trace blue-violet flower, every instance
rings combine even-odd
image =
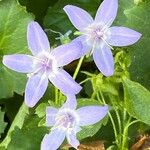
[[[93,53],[93,57],[94,61],[98,68],[105,76],[109,76],[113,75],[114,71],[114,62],[112,52],[111,53],[112,46],[127,46],[132,44],[136,42],[140,39],[141,35],[141,34],[135,31],[125,27],[117,27],[119,26],[110,27],[115,19],[117,14],[118,4],[118,0],[104,0],[101,4],[98,9],[94,21],[93,19],[89,13],[88,13],[84,10],[78,7],[70,5],[65,6],[64,9],[73,25],[80,31],[81,36],[77,37],[74,41],[78,40],[82,41],[83,46],[82,55],[84,55],[90,52]]]
[[[45,33],[42,29],[37,22],[32,21],[28,26],[27,33],[28,46],[33,56],[31,55],[20,54],[6,55],[3,58],[3,64],[9,68],[15,71],[23,73],[27,73],[27,74],[29,78],[26,85],[25,94],[25,102],[27,106],[31,107],[35,106],[35,105],[44,94],[47,88],[48,84],[48,79],[49,79],[51,83],[59,89],[60,89],[63,94],[76,94],[81,90],[81,86],[75,82],[72,78],[66,71],[62,69],[63,66],[68,64],[74,60],[79,58],[81,55],[80,56],[81,50],[81,43],[78,42],[62,45],[58,47],[51,51],[48,39]]]
[[[106,116],[108,112],[108,106],[87,106],[79,108],[76,111],[77,104],[75,95],[69,95],[68,94],[66,103],[59,109],[57,109],[53,107],[47,107],[46,112],[46,127],[53,126],[50,133],[45,135],[41,143],[41,150],[55,150],[59,148],[59,147],[63,142],[65,138],[66,137],[69,144],[73,147],[77,149],[79,142],[76,137],[76,133],[77,133],[82,130],[82,127],[92,125],[98,122]]]

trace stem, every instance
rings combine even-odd
[[[116,141],[116,144],[119,148],[118,144],[119,145],[118,137],[117,130],[115,124],[115,123],[112,116],[110,112],[108,112],[109,117],[112,124],[112,126],[113,128]],[[103,103],[106,104],[103,94],[101,91],[102,90],[99,90],[101,97]],[[98,95],[98,99],[101,99],[99,97]]]
[[[131,117],[130,117],[124,129],[123,133],[122,146],[121,150],[123,150],[127,149],[128,146],[127,143],[128,131],[130,126],[140,121],[141,120],[135,120],[131,122],[129,121],[131,121]]]
[[[122,126],[120,117],[119,113],[115,108],[115,112],[117,117],[119,129],[120,136],[122,133]],[[121,138],[120,141],[121,143]]]
[[[75,80],[78,74],[81,67],[82,63],[84,59],[84,56],[80,58],[76,69],[74,73],[73,78]]]
[[[57,88],[55,86],[55,101],[56,105],[59,104],[59,97],[58,96],[59,92]]]
[[[8,131],[6,136],[0,145],[0,147],[4,147],[7,148],[9,143],[10,143],[11,139],[11,134],[15,129],[15,127],[17,127],[21,129],[23,125],[26,115],[29,114],[29,109],[24,103],[24,101],[20,108],[11,125]]]

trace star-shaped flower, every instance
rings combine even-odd
[[[83,126],[87,126],[92,125],[98,122],[106,116],[108,112],[108,106],[87,106],[79,108],[76,111],[76,107],[77,105],[75,95],[69,95],[68,94],[66,103],[59,109],[57,109],[53,107],[47,107],[46,112],[46,127],[53,126],[50,133],[45,135],[42,141],[41,146],[41,150],[54,150],[58,149],[60,145],[61,145],[65,138],[66,137],[69,144],[73,146],[71,147],[77,148],[77,147],[79,144],[79,142],[76,137],[76,133],[80,131],[81,131]]]
[[[34,22],[29,23],[27,31],[27,34],[28,46],[33,56],[31,55],[20,54],[6,55],[3,58],[3,64],[9,68],[15,71],[28,74],[29,79],[28,79],[25,91],[25,102],[27,106],[31,107],[35,106],[35,105],[44,94],[47,88],[48,84],[48,79],[49,79],[51,83],[59,89],[60,89],[63,94],[76,94],[81,90],[81,86],[75,82],[72,78],[66,71],[62,69],[63,66],[68,64],[74,60],[79,58],[80,57],[81,49],[81,43],[78,42],[62,45],[58,47],[51,51],[48,39],[46,35],[38,23],[33,21]]]
[[[118,0],[104,0],[98,9],[94,21],[93,19],[89,13],[88,13],[84,10],[78,7],[70,5],[65,6],[64,9],[73,25],[80,31],[81,36],[77,37],[78,38],[74,40],[80,40],[84,46],[83,51],[83,55],[84,55],[90,52],[93,53],[93,57],[94,61],[98,68],[105,76],[109,76],[113,75],[114,71],[114,65],[113,56],[111,50],[112,46],[127,46],[132,44],[136,42],[140,39],[141,35],[141,34],[135,31],[125,27],[117,27],[119,26],[110,27],[115,19],[117,14],[118,4]]]

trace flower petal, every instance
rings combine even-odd
[[[41,150],[54,150],[58,149],[63,142],[65,138],[65,133],[59,130],[55,129],[56,130],[52,130],[51,133],[45,135],[41,143]]]
[[[48,51],[48,52],[50,51],[50,47],[48,39],[45,33],[38,23],[33,21],[32,22],[28,24],[27,34],[28,46],[31,51],[33,55],[36,55],[42,51]]]
[[[70,145],[76,149],[77,149],[77,148],[79,145],[80,144],[76,137],[76,136],[75,132],[71,132],[70,134],[67,134],[67,140]]]
[[[89,53],[92,48],[91,45],[90,47],[86,41],[86,36],[84,35],[82,35],[78,37],[73,40],[72,43],[75,42],[79,42],[80,41],[82,43],[81,48],[81,53],[80,57],[85,55]]]
[[[27,106],[31,107],[35,106],[35,105],[40,99],[44,94],[47,88],[48,84],[48,80],[45,74],[42,75],[42,76],[38,74],[34,74],[36,75],[31,76],[28,80],[25,91],[25,102]]]
[[[79,30],[84,30],[84,28],[93,23],[93,19],[89,13],[82,9],[78,7],[71,5],[67,5],[63,8],[64,10],[68,16],[73,25]]]
[[[76,94],[80,92],[78,91],[80,91],[82,87],[77,83],[73,80],[73,79],[67,72],[62,69],[59,69],[58,72],[53,75],[49,76],[49,80],[51,81],[53,85],[57,87],[57,88],[61,90],[62,93],[66,95],[71,94]]]
[[[50,106],[51,107],[47,107],[46,110],[46,126],[53,126],[55,123],[55,118],[58,111],[59,110],[55,108]]]
[[[108,112],[108,106],[84,106],[86,107],[82,107],[78,109],[77,110],[77,114],[79,115],[80,119],[79,125],[82,126],[86,126],[94,124],[98,122],[105,117]]]
[[[104,0],[99,7],[96,14],[95,20],[96,22],[100,22],[104,24],[104,25],[111,26],[111,25],[115,19],[117,14],[118,4],[118,0]]]
[[[93,58],[95,63],[98,68],[102,73],[103,74],[106,76],[112,76],[114,72],[114,64],[113,57],[112,53],[110,49],[107,45],[103,44],[100,49],[95,49],[93,53]]]
[[[131,45],[138,41],[140,39],[141,35],[140,33],[131,29],[124,27],[111,27],[109,28],[110,36],[107,40],[107,41],[110,45],[117,46],[126,46]]]
[[[81,50],[82,46],[81,42],[75,42],[73,43],[67,44],[59,46],[52,51],[51,54],[52,55],[56,58],[57,63],[58,67],[60,67],[68,64],[76,59],[80,58],[81,56]]]
[[[29,55],[19,54],[15,54],[13,55],[4,55],[3,60],[3,64],[8,67],[8,68],[18,72],[24,73],[28,73],[33,71],[33,60]]]
[[[68,94],[67,96],[67,100],[66,101],[63,105],[62,108],[68,108],[73,110],[76,109],[77,103],[76,96],[73,94]]]

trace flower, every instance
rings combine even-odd
[[[23,73],[29,73],[27,74],[29,78],[26,85],[25,94],[25,102],[27,106],[31,107],[35,106],[35,105],[44,94],[47,88],[48,84],[48,79],[49,79],[51,83],[59,89],[60,89],[63,94],[76,94],[81,90],[81,86],[75,82],[72,78],[66,71],[62,69],[63,66],[68,64],[72,61],[79,58],[80,57],[81,47],[81,43],[79,42],[62,45],[58,47],[51,51],[48,39],[46,35],[42,29],[37,22],[32,21],[28,26],[27,34],[28,46],[33,56],[31,55],[20,54],[6,55],[3,58],[3,64],[9,68],[15,71]]]
[[[73,146],[71,147],[77,148],[77,147],[79,144],[79,142],[76,137],[76,133],[80,131],[81,131],[83,126],[87,126],[92,125],[98,122],[105,117],[108,111],[108,106],[87,106],[79,108],[76,111],[77,102],[76,104],[76,99],[75,95],[69,95],[68,94],[66,103],[59,109],[57,109],[53,107],[47,107],[46,112],[46,127],[53,126],[50,133],[45,135],[41,143],[41,150],[54,150],[58,149],[60,145],[61,145],[65,138],[66,137],[69,144]]]
[[[112,52],[111,53],[112,46],[127,46],[132,44],[136,42],[140,39],[141,35],[141,34],[135,31],[125,27],[117,27],[119,26],[110,27],[116,17],[117,13],[118,5],[118,0],[104,0],[101,4],[98,9],[94,21],[93,19],[89,13],[88,13],[84,10],[78,7],[70,5],[65,6],[64,9],[73,25],[80,31],[81,36],[77,37],[75,41],[79,40],[80,42],[81,40],[84,47],[82,56],[90,52],[93,53],[93,57],[94,61],[98,68],[105,76],[109,76],[113,75],[114,71],[114,62]]]

